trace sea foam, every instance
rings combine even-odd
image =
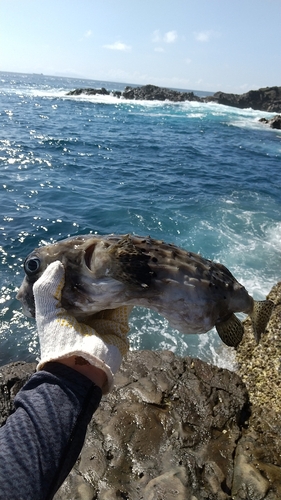
[[[256,299],[263,299],[280,278],[281,214],[280,132],[272,130],[259,122],[259,118],[272,115],[263,112],[231,108],[213,103],[208,104],[193,102],[177,103],[154,101],[129,101],[111,96],[67,96],[67,92],[79,87],[90,87],[123,90],[125,85],[106,82],[87,81],[32,75],[18,75],[0,74],[0,93],[2,102],[0,151],[1,171],[0,199],[5,211],[0,218],[0,261],[1,295],[0,360],[2,364],[18,359],[33,360],[40,356],[35,322],[24,317],[15,296],[23,277],[23,262],[26,255],[36,247],[78,234],[136,233],[162,239],[226,265],[234,275]],[[222,344],[215,330],[203,335],[183,335],[172,329],[164,318],[147,309],[135,308],[131,316],[130,342],[133,349],[169,349],[182,356],[195,356],[235,370],[233,351]]]

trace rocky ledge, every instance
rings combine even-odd
[[[112,95],[119,98],[141,100],[153,100],[179,102],[187,101],[206,102],[213,102],[239,108],[250,108],[263,111],[281,113],[281,87],[268,87],[250,91],[241,95],[218,92],[211,96],[201,98],[192,92],[183,92],[152,85],[144,85],[146,86],[134,87],[126,86],[123,92],[117,91],[110,92],[104,88],[99,89],[89,88],[81,88],[73,90],[67,93],[68,96],[79,95],[83,94],[88,95]]]
[[[281,129],[281,115],[277,115],[270,119],[262,118],[259,121],[268,125],[272,128],[275,129]]]
[[[261,88],[257,90],[252,90],[246,93],[242,94],[232,94],[221,92],[216,92],[213,96],[209,96],[205,98],[205,102],[215,102],[219,104],[240,108],[240,109],[251,108],[255,110],[280,113],[281,111],[281,87],[274,86],[276,87],[271,87]]]
[[[56,495],[55,500],[83,499],[110,500],[118,499],[137,500],[276,500],[281,498],[281,391],[280,364],[281,282],[272,289],[270,297],[276,304],[268,329],[259,346],[255,346],[249,320],[245,321],[245,336],[237,351],[239,373],[234,373],[192,358],[180,358],[169,351],[159,352],[142,351],[129,353],[118,374],[114,391],[103,399],[89,426],[83,450],[74,468]],[[15,394],[35,369],[35,365],[17,362],[0,368],[0,410],[3,423],[12,409],[12,401]]]
[[[195,96],[193,92],[182,92],[166,88],[164,88],[152,85],[146,85],[139,87],[134,87],[126,86],[123,92],[117,91],[113,91],[109,92],[104,88],[99,89],[89,88],[82,88],[76,89],[67,93],[69,96],[86,94],[84,95],[111,95],[120,98],[138,100],[153,100],[178,102],[189,101],[196,101],[201,102],[201,97]]]

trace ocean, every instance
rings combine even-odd
[[[25,318],[15,296],[23,278],[23,262],[27,254],[36,247],[79,234],[135,233],[165,240],[224,264],[256,299],[263,299],[280,277],[281,251],[281,133],[258,122],[261,117],[269,118],[272,114],[249,109],[241,110],[217,104],[128,101],[109,96],[66,96],[68,91],[82,87],[104,87],[109,90],[123,90],[126,84],[23,74],[0,73],[0,113],[1,117],[0,154],[1,181],[0,186],[1,213],[0,218],[0,365],[18,360],[31,361],[38,359],[39,347],[34,319]],[[166,320],[150,310],[136,307],[131,314],[131,349],[168,349],[182,356],[191,355],[226,368],[235,369],[234,349],[225,347],[214,330],[204,335],[184,335],[171,328]]]

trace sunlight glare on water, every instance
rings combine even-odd
[[[105,82],[91,82],[60,78],[2,73],[0,91],[2,104],[1,113],[2,132],[0,143],[1,178],[0,193],[3,212],[0,221],[1,350],[0,359],[1,364],[16,360],[33,360],[38,357],[39,347],[34,321],[24,317],[15,296],[23,278],[23,260],[36,247],[78,234],[135,233],[161,239],[225,264],[256,299],[263,299],[280,277],[280,243],[281,239],[280,194],[281,179],[280,162],[280,132],[265,127],[257,120],[271,114],[249,110],[240,110],[214,104],[127,101],[110,96],[66,96],[74,88],[92,86],[123,91],[125,85]],[[171,328],[164,318],[149,310],[136,307],[131,316],[131,345],[133,349],[169,349],[178,354],[197,356],[225,367],[234,368],[233,350],[224,347],[215,331],[201,336],[180,334]]]

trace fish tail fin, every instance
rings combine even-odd
[[[240,320],[232,313],[229,318],[224,321],[220,322],[215,325],[218,333],[222,341],[227,345],[233,347],[237,347],[241,341],[243,337],[244,332],[244,328]]]
[[[254,301],[252,312],[249,314],[251,319],[255,338],[257,344],[259,344],[260,339],[266,328],[272,312],[274,304],[271,300],[265,300],[263,301]]]

